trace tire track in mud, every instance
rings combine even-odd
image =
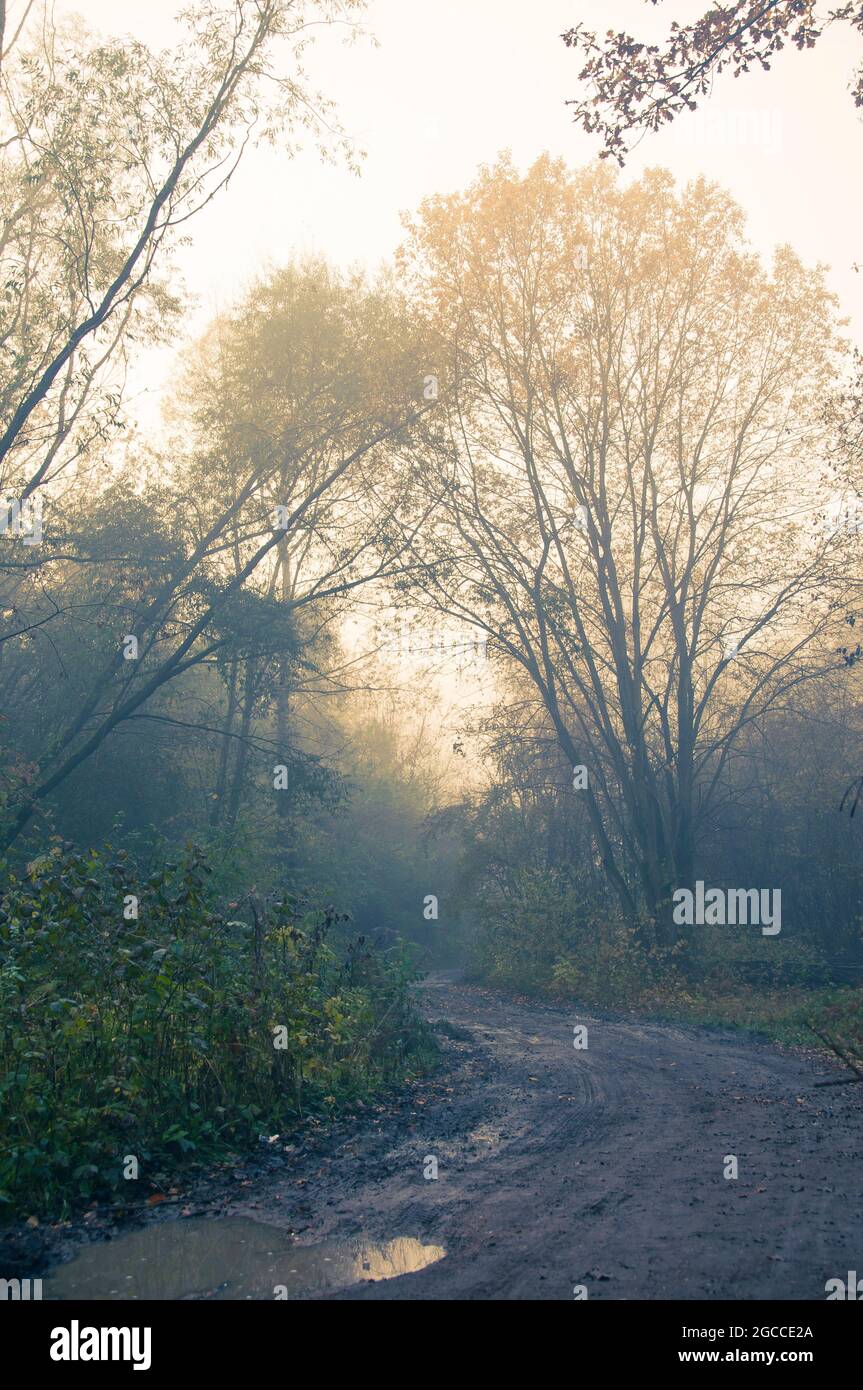
[[[564,1010],[509,1001],[484,990],[436,980],[427,989],[427,1009],[464,1030],[487,1061],[481,1092],[484,1123],[498,1139],[473,1155],[468,1148],[477,1128],[458,1125],[471,1111],[471,1085],[446,1116],[433,1110],[424,1117],[423,1143],[393,1144],[393,1169],[382,1194],[387,1223],[447,1246],[447,1259],[412,1276],[344,1291],[337,1298],[571,1299],[574,1284],[584,1283],[590,1298],[823,1299],[825,1280],[863,1264],[863,1109],[859,1087],[814,1088],[814,1081],[836,1075],[829,1063],[734,1035],[650,1023],[606,1021]],[[420,1162],[425,1153],[439,1155],[439,1181],[424,1182]],[[588,1025],[588,1050],[572,1049],[573,1023]],[[729,1153],[738,1157],[739,1179],[724,1179],[723,1159]],[[370,1219],[363,1195],[343,1217]]]
[[[302,1246],[321,1247],[360,1240],[385,1244],[406,1236],[446,1250],[446,1257],[416,1272],[309,1296],[342,1299],[573,1299],[573,1285],[584,1285],[590,1299],[825,1299],[825,1281],[863,1266],[863,1087],[816,1088],[814,1082],[840,1075],[830,1062],[733,1034],[639,1021],[592,1018],[573,1009],[520,1002],[437,975],[424,988],[424,1011],[437,1026],[446,1060],[440,1074],[321,1133],[313,1129],[282,1150],[183,1195],[184,1215],[240,1215],[276,1228]],[[738,1156],[739,1178],[726,1181],[722,1165],[727,1154]],[[573,1049],[575,1023],[588,1025],[588,1049]],[[424,1161],[431,1154],[438,1160],[438,1180],[423,1178]],[[146,1226],[177,1217],[157,1208],[143,1219]],[[63,1254],[95,1232],[70,1231]]]

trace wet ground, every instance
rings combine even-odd
[[[389,1279],[417,1271],[445,1255],[443,1248],[404,1238],[375,1243],[356,1240],[311,1246],[298,1245],[285,1230],[243,1217],[197,1218],[159,1222],[109,1241],[90,1244],[44,1281],[43,1298],[123,1301],[161,1299],[285,1299],[314,1296],[362,1281]]]
[[[577,1285],[592,1299],[825,1299],[825,1281],[863,1267],[863,1086],[816,1087],[816,1082],[841,1076],[828,1062],[733,1035],[642,1022],[593,1020],[576,1012],[508,1000],[493,993],[440,979],[426,988],[426,1011],[437,1021],[447,1063],[441,1074],[392,1103],[370,1108],[322,1137],[313,1134],[257,1164],[178,1196],[174,1207],[157,1207],[143,1228],[81,1252],[79,1229],[67,1233],[63,1251],[85,1261],[58,1269],[44,1296],[111,1297],[461,1299],[572,1299]],[[573,1048],[574,1025],[587,1025],[587,1049]]]

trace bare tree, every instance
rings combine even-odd
[[[692,882],[698,840],[741,732],[840,661],[830,643],[844,586],[841,547],[823,524],[823,432],[817,404],[836,364],[832,302],[817,271],[807,271],[786,248],[769,275],[744,245],[741,213],[726,195],[700,181],[676,196],[670,175],[656,171],[624,191],[606,171],[574,175],[545,157],[522,180],[506,162],[483,174],[467,193],[424,205],[402,259],[436,326],[442,395],[452,440],[429,457],[430,487],[445,489],[443,508],[414,548],[423,565],[415,584],[429,605],[482,629],[503,660],[522,668],[570,765],[587,769],[587,786],[576,780],[606,872],[631,918],[647,912],[662,940],[677,935],[665,908],[673,888]]]

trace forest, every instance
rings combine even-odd
[[[746,208],[708,170],[685,181],[660,161],[631,169],[629,133],[655,133],[706,98],[715,72],[763,67],[785,46],[800,65],[831,24],[863,31],[859,4],[818,21],[810,4],[724,5],[651,50],[621,34],[551,33],[570,65],[564,120],[584,126],[594,156],[583,164],[540,149],[526,162],[494,147],[468,180],[445,182],[406,209],[398,246],[370,267],[295,248],[190,329],[190,301],[181,269],[257,146],[350,168],[362,162],[333,90],[317,91],[305,59],[315,29],[364,22],[360,0],[200,0],[184,13],[181,38],[163,49],[21,0],[0,7],[0,1054],[0,1219],[13,1231],[149,1204],[247,1162],[273,1137],[313,1135],[442,1081],[461,1026],[423,1003],[424,976],[571,1015],[645,1020],[807,1050],[854,1106],[863,1074],[863,739],[861,375],[852,329],[827,270],[783,240],[769,256],[753,243]],[[135,393],[142,361],[172,362],[156,414],[140,416]]]

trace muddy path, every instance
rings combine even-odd
[[[418,1139],[394,1144],[374,1188],[384,1229],[406,1228],[446,1246],[447,1259],[407,1278],[352,1289],[345,1297],[397,1298],[569,1299],[582,1283],[590,1298],[823,1299],[825,1279],[861,1266],[863,1255],[863,1108],[860,1086],[815,1088],[813,1082],[837,1075],[828,1064],[737,1037],[663,1025],[597,1021],[562,1010],[510,1003],[486,992],[444,983],[428,991],[430,1009],[465,1030],[481,1052],[485,1073],[481,1084],[459,1086],[450,1105],[431,1108]],[[341,1194],[329,1210],[334,1221],[361,1221],[368,1190]],[[422,1154],[439,1155],[439,1179],[433,1183],[422,1178]],[[588,1024],[587,1050],[572,1048],[575,1022]],[[723,1177],[725,1155],[738,1158],[738,1180]]]
[[[817,1088],[815,1082],[841,1075],[828,1062],[740,1037],[684,1027],[597,1019],[573,1011],[517,1002],[439,976],[426,984],[423,1007],[437,1024],[446,1060],[441,1074],[404,1095],[233,1175],[233,1182],[205,1188],[152,1215],[159,1223],[200,1214],[252,1218],[304,1246],[365,1240],[387,1243],[403,1236],[447,1254],[414,1274],[307,1292],[304,1296],[349,1299],[572,1299],[574,1285],[583,1285],[590,1299],[825,1299],[825,1280],[863,1267],[863,1088],[854,1085]],[[264,1296],[272,1281],[269,1271],[251,1294],[192,1289],[186,1296]],[[587,1050],[573,1048],[573,1024],[587,1025]],[[737,1180],[722,1176],[727,1154],[738,1158]]]

